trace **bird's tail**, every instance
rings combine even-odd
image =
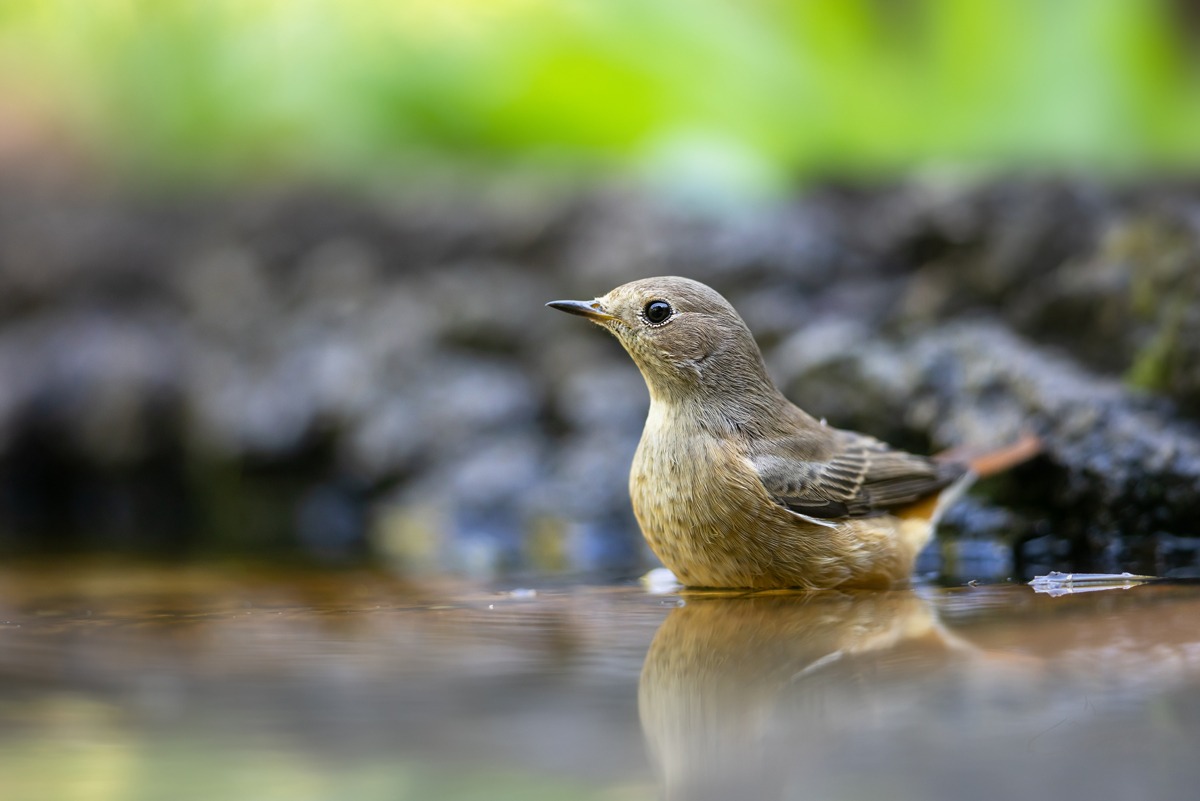
[[[991,476],[1012,468],[1038,455],[1041,450],[1041,441],[1034,435],[1028,432],[1013,444],[994,450],[981,453],[974,453],[958,448],[943,452],[933,457],[936,461],[966,465],[967,470],[963,475],[939,492],[893,513],[902,518],[928,521],[930,525],[935,526],[946,509],[961,497],[977,479]]]
[[[985,478],[1008,470],[1038,455],[1042,448],[1040,439],[1032,433],[1026,433],[1014,443],[1004,447],[982,453],[968,451],[958,448],[937,454],[933,458],[940,462],[954,462],[965,464],[976,477]]]

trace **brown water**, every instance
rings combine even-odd
[[[651,595],[636,587],[577,587],[511,595],[465,585],[406,585],[376,574],[265,574],[229,569],[168,570],[109,566],[71,569],[29,568],[0,572],[0,795],[5,801],[298,800],[710,799],[1194,798],[1200,782],[1200,587],[1150,586],[1053,598],[1016,586],[860,594]]]

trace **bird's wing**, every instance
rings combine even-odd
[[[764,444],[749,458],[766,490],[776,502],[796,513],[818,518],[865,517],[916,502],[943,488],[965,472],[963,465],[942,463],[894,449],[879,441],[863,435],[834,430],[826,446],[817,451],[784,439]]]

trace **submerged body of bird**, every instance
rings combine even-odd
[[[909,574],[916,556],[930,536],[930,522],[919,517],[880,514],[864,518],[823,519],[792,510],[776,501],[762,481],[744,437],[712,425],[691,411],[657,399],[652,405],[630,474],[630,493],[636,517],[651,548],[682,583],[691,586],[720,587],[830,587],[840,585],[869,586],[889,585]]]

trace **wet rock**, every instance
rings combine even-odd
[[[337,556],[365,548],[417,569],[457,567],[483,573],[534,564],[568,570],[647,564],[629,507],[626,475],[649,401],[640,377],[618,344],[602,330],[541,308],[548,299],[595,296],[627,280],[665,272],[693,276],[726,293],[753,329],[781,386],[811,412],[915,450],[1001,444],[1032,428],[1045,440],[1046,456],[1009,477],[980,484],[978,501],[948,518],[947,538],[1009,547],[1020,568],[1059,559],[1151,563],[1163,570],[1188,570],[1193,550],[1179,545],[1198,511],[1200,395],[1200,193],[1188,186],[1107,187],[1082,180],[1020,180],[983,183],[928,179],[869,189],[828,186],[770,208],[687,211],[637,193],[604,190],[554,200],[517,192],[436,198],[353,197],[318,191],[145,201],[131,196],[39,193],[0,185],[0,541],[32,544],[53,528],[76,530],[79,544],[141,541],[120,532],[232,550],[275,546]],[[939,553],[946,569],[976,557]]]
[[[9,325],[0,341],[0,443],[13,441],[26,426],[60,428],[83,457],[108,466],[135,463],[159,446],[153,438],[167,434],[160,425],[178,399],[181,377],[179,367],[179,342],[168,321],[151,317],[131,319],[103,313],[64,310]]]
[[[1022,565],[1021,578],[1028,581],[1039,575],[1047,575],[1058,566],[1071,563],[1072,545],[1068,540],[1047,533],[1021,542],[1015,551]]]
[[[332,483],[318,486],[307,492],[298,504],[295,524],[298,537],[303,546],[318,558],[327,561],[345,560],[357,555],[363,544],[364,531],[363,504],[351,487]]]

